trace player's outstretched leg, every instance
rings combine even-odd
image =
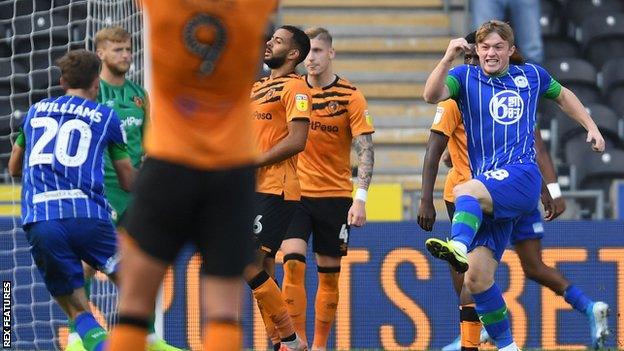
[[[486,189],[483,184],[476,180],[472,180],[468,182],[457,186],[453,189],[456,194],[456,209],[452,219],[452,229],[451,227],[452,240],[443,241],[435,238],[431,238],[426,241],[426,246],[428,250],[434,257],[448,261],[457,272],[463,273],[468,270],[467,252],[467,248],[472,242],[481,224],[483,217],[483,211],[477,197],[467,194],[473,187],[482,192]]]
[[[468,269],[468,262],[466,254],[466,245],[453,240],[444,241],[436,238],[430,238],[425,242],[427,250],[435,257],[447,261],[457,272],[462,273],[466,272]]]

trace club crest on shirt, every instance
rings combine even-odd
[[[298,111],[304,112],[308,110],[308,99],[307,95],[303,94],[296,94],[295,99],[296,103],[296,107]]]
[[[491,99],[489,103],[489,112],[496,122],[503,125],[509,125],[518,122],[524,114],[524,102],[519,94],[513,90],[503,90],[495,94]]]
[[[522,76],[518,76],[514,78],[513,78],[515,85],[519,88],[524,88],[528,86],[528,81],[526,77]]]
[[[134,95],[133,100],[136,106],[140,108],[144,105],[144,101],[141,97],[137,96],[135,96]]]
[[[115,101],[113,100],[109,100],[105,102],[105,105],[108,107],[113,108],[115,104]]]
[[[337,101],[331,101],[330,103],[329,101],[328,107],[331,112],[336,112],[338,109],[339,105]]]
[[[268,91],[267,92],[264,97],[266,102],[272,98],[276,91],[274,88],[272,88]]]

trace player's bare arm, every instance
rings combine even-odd
[[[558,97],[554,99],[554,100],[565,113],[571,118],[583,126],[587,132],[587,142],[592,144],[592,149],[597,152],[603,152],[605,148],[605,142],[603,137],[595,123],[582,104],[576,95],[568,89],[562,86],[561,91]]]
[[[10,158],[8,163],[9,173],[12,177],[18,177],[22,175],[23,160],[24,154],[24,148],[16,143],[12,147]]]
[[[543,182],[541,199],[545,210],[545,220],[550,221],[556,218],[564,212],[566,208],[565,201],[561,194],[557,180],[557,175],[552,160],[541,135],[539,128],[536,128],[535,133],[535,146],[538,165],[542,174]],[[549,187],[553,189],[553,193],[549,192]]]
[[[304,150],[306,144],[309,127],[309,120],[305,119],[295,120],[288,123],[288,135],[278,143],[258,157],[257,166],[262,167],[283,161]]]
[[[136,175],[136,171],[132,165],[129,157],[122,159],[113,161],[113,166],[115,169],[121,188],[126,191],[130,192]]]
[[[446,78],[449,70],[452,66],[452,64],[456,57],[466,51],[470,51],[470,46],[464,38],[458,38],[450,41],[444,56],[437,65],[429,76],[426,82],[423,97],[427,103],[434,104],[445,100],[450,97],[450,92],[446,84]]]
[[[417,216],[417,223],[424,231],[431,231],[435,222],[436,212],[433,203],[433,192],[436,179],[438,172],[440,160],[443,153],[446,148],[449,138],[440,132],[432,131],[429,138],[423,163],[422,180],[422,191],[419,208]]]
[[[372,179],[374,163],[374,149],[373,145],[372,134],[365,134],[354,137],[353,141],[353,145],[358,156],[357,187],[366,191],[368,190]],[[351,225],[358,227],[364,225],[366,221],[365,201],[356,197],[351,207],[348,212],[347,222]]]

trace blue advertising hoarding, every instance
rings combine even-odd
[[[456,298],[451,286],[448,267],[442,262],[431,258],[424,247],[424,240],[431,235],[423,231],[413,222],[372,223],[351,232],[349,255],[345,258],[341,273],[341,294],[336,324],[329,341],[329,348],[346,349],[367,348],[405,350],[441,348],[457,336],[459,315]],[[622,319],[624,315],[624,222],[563,221],[545,224],[546,235],[543,241],[543,260],[550,265],[556,265],[570,281],[579,287],[592,299],[605,301],[612,307],[609,321],[612,333],[606,346],[624,346]],[[524,277],[518,257],[512,250],[507,250],[497,274],[497,282],[504,293],[510,312],[514,337],[521,347],[559,350],[584,348],[589,342],[589,328],[585,316],[573,310],[562,298]],[[49,308],[49,297],[37,272],[23,267],[30,265],[30,256],[22,233],[0,235],[1,252],[0,259],[2,280],[11,280],[13,288],[13,340],[15,345],[37,345],[37,349],[53,349],[55,333],[65,332],[65,321],[58,307]],[[196,350],[200,350],[199,260],[190,247],[184,250],[167,276],[163,288],[164,336],[171,344]],[[246,348],[268,348],[262,322],[249,292],[243,303],[243,322]],[[307,276],[308,302],[308,339],[313,336],[314,311],[313,304],[317,278],[314,263],[309,263]],[[448,222],[440,222],[434,228],[439,237],[446,237],[450,227]],[[13,223],[5,219],[0,226],[8,229]],[[281,281],[281,266],[277,274]],[[315,262],[310,254],[308,262]]]

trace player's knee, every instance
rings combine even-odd
[[[285,255],[292,254],[298,254],[305,257],[307,249],[307,243],[303,239],[295,238],[291,238],[283,241],[280,249]]]
[[[316,256],[317,264],[318,266],[325,267],[335,267],[340,268],[341,264],[341,261],[342,257],[336,257],[318,254]]]
[[[493,279],[492,279],[484,274],[480,274],[480,272],[470,272],[470,271],[465,274],[464,281],[465,286],[472,295],[485,291],[493,284]]]
[[[470,195],[468,196],[478,197],[478,194],[476,190],[477,190],[473,183],[473,181],[468,181],[468,182],[457,185],[453,188],[453,194],[457,199],[459,196]]]

